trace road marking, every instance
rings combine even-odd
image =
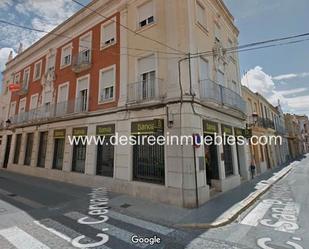
[[[27,233],[17,227],[11,227],[11,228],[0,230],[0,235],[2,236],[12,244],[18,249],[30,249],[28,248],[35,249],[50,249],[50,248],[34,238]]]
[[[268,203],[261,202],[240,222],[240,224],[252,226],[256,226],[259,224],[259,220],[260,220],[264,217],[267,212],[272,206],[272,204]]]
[[[149,245],[145,244],[133,244],[133,241],[132,243],[131,239],[135,234],[132,233],[112,225],[107,223],[104,223],[104,228],[106,228],[108,229],[105,233],[115,237],[127,243],[129,243],[141,248],[145,248]],[[70,212],[63,215],[72,219],[77,220],[81,218],[85,217],[85,215],[81,213],[77,212]],[[98,230],[101,230],[102,228],[102,224],[91,224],[93,225],[88,225]],[[99,219],[91,218],[90,217],[91,221],[96,221]],[[109,212],[105,215],[109,216]]]
[[[48,227],[44,225],[38,221],[34,221],[35,224],[48,231],[61,238],[70,243],[71,243],[72,239],[66,235],[52,228]]]
[[[108,216],[114,219],[128,223],[129,223],[142,228],[144,229],[151,230],[151,231],[165,235],[166,235],[174,231],[175,230],[161,225],[155,224],[151,222],[146,221],[136,218],[132,217],[122,214],[115,212],[110,210],[107,215]]]

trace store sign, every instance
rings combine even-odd
[[[60,130],[54,130],[54,138],[56,139],[60,138],[58,139],[62,138],[65,138],[66,130],[64,129]]]
[[[203,124],[204,133],[218,133],[218,125],[217,123],[205,120],[204,119]]]
[[[105,136],[114,135],[115,133],[115,125],[113,124],[111,125],[109,125],[97,126],[97,129],[96,134],[99,136]]]
[[[131,128],[132,134],[150,134],[159,133],[163,133],[164,129],[164,120],[160,119],[157,119],[153,120],[138,122],[133,122]]]
[[[223,125],[222,126],[222,134],[225,133],[227,135],[233,135],[233,131],[231,126]]]
[[[87,127],[82,127],[84,128],[73,128],[73,136],[86,136],[87,134]]]

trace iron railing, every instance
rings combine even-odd
[[[90,68],[92,60],[91,51],[90,49],[86,50],[85,50],[73,56],[72,70],[76,72],[80,72],[82,71]]]
[[[83,99],[79,98],[77,99],[58,103],[46,106],[42,106],[38,108],[31,110],[27,112],[23,112],[13,116],[10,119],[12,125],[16,125],[28,123],[33,123],[45,121],[63,117],[69,115],[87,112],[88,110],[88,105]]]
[[[207,79],[205,80],[201,80],[200,83],[200,97],[202,100],[214,102],[218,104],[232,108],[240,111],[244,113],[246,112],[246,104],[242,97],[237,93],[228,88],[225,87],[211,80]]]
[[[154,78],[155,79],[144,80],[146,81],[141,81],[129,84],[128,87],[128,102],[131,103],[145,102],[153,100],[156,100],[160,98],[159,90],[159,86],[161,81],[160,79]]]
[[[273,121],[267,118],[260,117],[254,118],[252,116],[248,118],[249,120],[249,124],[252,125],[263,128],[268,129],[268,128],[271,129],[275,130],[275,125]]]

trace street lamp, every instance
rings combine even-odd
[[[253,112],[252,115],[252,117],[254,125],[256,125],[256,124],[258,120],[258,113],[257,112]]]

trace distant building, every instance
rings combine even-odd
[[[300,127],[300,123],[296,116],[292,114],[285,114],[285,124],[288,131],[288,141],[290,154],[292,159],[296,159],[297,158],[303,154],[303,147],[302,136]]]
[[[297,120],[298,118],[301,134],[301,140],[302,146],[301,151],[303,154],[308,153],[309,153],[309,123],[308,116],[304,115],[296,115]]]

